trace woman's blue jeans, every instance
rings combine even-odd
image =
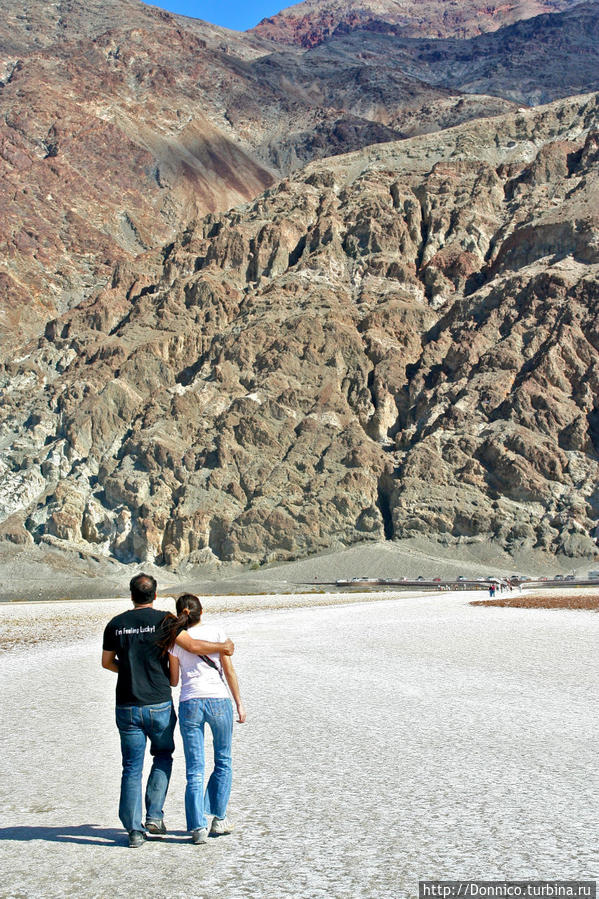
[[[146,740],[150,739],[150,750],[153,761],[145,792],[146,818],[160,822],[163,818],[163,807],[167,792],[172,769],[172,755],[174,751],[174,732],[176,716],[172,701],[158,704],[142,706],[116,706],[116,721],[120,734],[123,769],[122,773],[119,812],[119,818],[127,831],[142,831],[142,779]]]
[[[206,814],[221,818],[225,817],[232,784],[232,759],[233,707],[230,699],[216,698],[186,700],[179,705],[179,722],[183,741],[186,763],[186,781],[185,803],[187,828],[190,832],[207,826]],[[204,792],[204,772],[205,766],[204,743],[204,726],[206,722],[211,729],[214,749],[214,768]]]

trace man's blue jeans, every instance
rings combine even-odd
[[[187,829],[191,831],[207,826],[206,813],[221,818],[225,817],[232,784],[232,757],[233,709],[231,700],[222,698],[190,699],[179,704],[180,728],[183,740],[186,762],[186,783],[185,802]],[[214,753],[214,767],[204,795],[204,726],[206,722],[212,730]]]
[[[176,717],[172,701],[155,705],[137,706],[116,706],[116,721],[120,734],[123,767],[119,809],[119,818],[127,831],[142,831],[142,778],[146,741],[150,739],[150,750],[153,762],[146,788],[145,801],[147,818],[159,821],[163,819],[163,807],[167,792],[172,768],[172,756],[174,749],[174,732]]]

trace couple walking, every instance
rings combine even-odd
[[[163,808],[171,774],[176,718],[170,690],[182,679],[179,714],[186,764],[185,805],[187,824],[193,843],[204,844],[208,839],[207,815],[213,816],[210,834],[216,836],[232,832],[232,826],[226,815],[232,780],[231,750],[233,725],[233,711],[229,690],[236,704],[239,723],[246,718],[231,657],[235,646],[217,627],[201,625],[202,605],[196,596],[185,594],[176,601],[177,616],[153,608],[157,583],[150,575],[139,574],[129,582],[133,608],[111,619],[104,631],[102,666],[117,673],[116,700],[116,721],[120,734],[123,771],[118,815],[129,836],[129,846],[134,849],[143,845],[146,831],[155,835],[166,835]],[[204,725],[211,727],[214,747],[214,768],[204,791]],[[142,825],[142,773],[147,738],[153,760],[145,795],[146,817]]]

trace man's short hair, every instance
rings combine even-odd
[[[145,605],[153,602],[156,594],[157,584],[155,578],[144,573],[140,573],[131,579],[130,584],[131,597],[132,601],[135,605]]]

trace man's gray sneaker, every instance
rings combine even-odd
[[[147,819],[145,823],[145,827],[148,832],[153,835],[166,835],[167,831],[164,820],[156,821],[158,820]]]
[[[206,827],[196,829],[191,832],[192,844],[203,844],[207,843],[208,837],[208,831]]]
[[[226,817],[222,819],[215,818],[212,821],[210,832],[210,836],[216,836],[225,835],[231,833],[234,828],[234,826],[230,820]]]
[[[129,832],[129,848],[139,848],[144,845],[145,839],[144,832],[134,830]]]

